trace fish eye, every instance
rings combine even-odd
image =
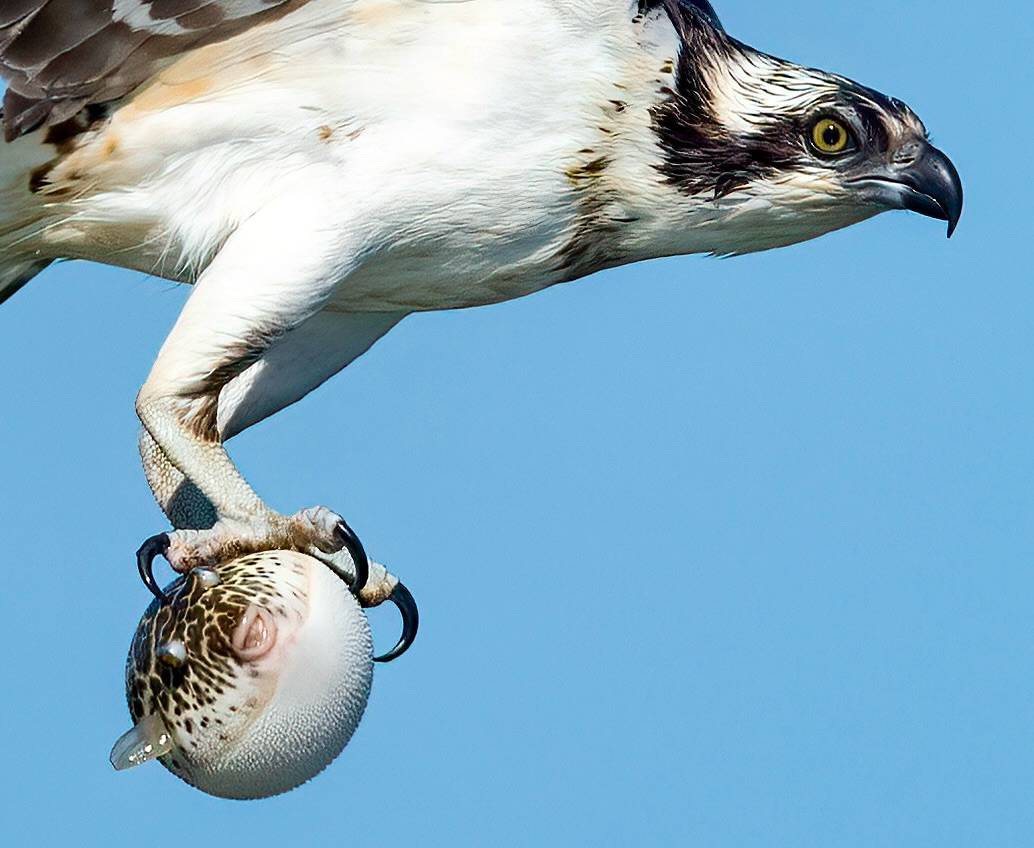
[[[811,143],[818,152],[825,155],[836,155],[846,153],[854,148],[853,136],[843,122],[827,116],[819,119],[813,123],[811,133]]]
[[[187,659],[187,653],[185,645],[180,641],[174,640],[161,644],[156,651],[156,657],[159,663],[170,668],[178,668],[184,665]]]

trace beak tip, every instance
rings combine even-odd
[[[963,185],[957,170],[951,161],[945,154],[931,146],[928,150],[928,155],[931,166],[931,172],[934,178],[932,185],[932,194],[943,209],[948,222],[947,235],[949,239],[953,236],[961,218],[963,206]]]
[[[960,222],[962,211],[962,199],[961,182],[958,182],[958,192],[953,197],[954,202],[949,207],[947,211],[947,219],[948,223],[947,230],[947,237],[950,239],[954,234]]]

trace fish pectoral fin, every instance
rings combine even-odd
[[[110,762],[116,770],[123,770],[136,766],[169,753],[174,747],[171,734],[156,714],[150,714],[119,738],[113,747],[110,756]]]

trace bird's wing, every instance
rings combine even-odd
[[[8,141],[42,125],[57,125],[77,115],[84,107],[117,99],[151,77],[164,63],[193,48],[226,39],[259,22],[291,11],[309,0],[2,0],[0,7],[0,73],[8,82],[3,105],[3,130]]]

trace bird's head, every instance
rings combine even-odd
[[[924,124],[906,104],[842,77],[801,66],[758,52],[726,34],[707,0],[662,0],[651,4],[672,19],[680,48],[663,99],[653,110],[653,125],[662,153],[662,176],[690,208],[694,227],[707,241],[703,249],[722,254],[746,253],[804,241],[891,209],[906,209],[947,221],[949,237],[959,221],[963,199],[961,181],[949,158],[930,144]]]

